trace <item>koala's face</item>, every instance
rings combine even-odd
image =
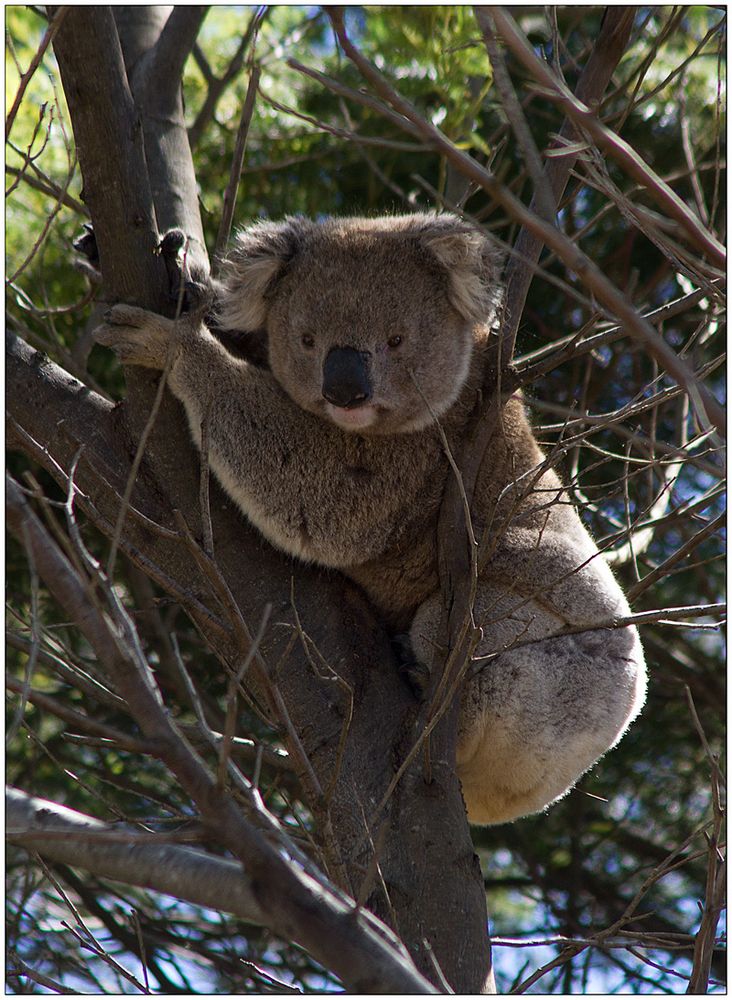
[[[272,371],[291,397],[302,407],[336,423],[341,429],[369,433],[405,432],[423,427],[432,420],[425,398],[436,415],[442,414],[457,396],[466,378],[472,347],[471,328],[448,301],[447,278],[416,240],[349,232],[314,239],[311,248],[295,257],[273,294],[268,318],[269,354]]]
[[[421,429],[445,412],[458,397],[469,371],[476,319],[468,305],[469,295],[485,297],[484,275],[465,274],[456,291],[455,272],[468,266],[469,251],[464,241],[476,239],[449,216],[436,229],[435,217],[414,216],[382,220],[334,220],[318,225],[297,220],[270,229],[269,236],[285,237],[285,227],[297,228],[288,259],[279,254],[277,270],[263,288],[261,318],[266,325],[271,371],[296,404],[347,431],[365,434],[395,434]],[[248,266],[264,282],[266,263],[263,255],[250,253],[243,263],[235,260],[226,287],[231,300],[247,293],[240,283]],[[229,322],[235,321],[236,306],[229,304]]]

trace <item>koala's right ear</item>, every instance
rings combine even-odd
[[[308,220],[291,217],[279,223],[261,222],[239,232],[234,245],[223,261],[217,288],[216,319],[223,328],[248,332],[260,330],[264,327],[268,307],[267,294],[297,251],[306,232],[313,225]]]

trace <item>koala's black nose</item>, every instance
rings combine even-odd
[[[361,405],[371,399],[372,391],[368,369],[368,354],[349,347],[331,349],[325,359],[323,366],[323,381],[322,394],[326,400],[339,407],[353,408]]]

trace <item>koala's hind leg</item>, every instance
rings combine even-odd
[[[479,824],[502,823],[540,810],[565,794],[588,767],[617,742],[642,705],[645,688],[643,657],[636,629],[596,630],[551,638],[563,625],[537,601],[521,601],[514,595],[483,586],[477,610],[489,620],[478,655],[498,654],[474,665],[477,670],[464,688],[457,756],[458,772],[470,821]],[[430,657],[430,640],[439,608],[437,596],[420,607],[411,631],[413,648],[419,657]]]
[[[95,330],[95,340],[100,343],[113,349],[121,363],[159,369],[164,369],[169,346],[174,337],[176,327],[174,322],[161,316],[134,306],[123,304],[117,304],[110,309],[105,317],[105,322]]]

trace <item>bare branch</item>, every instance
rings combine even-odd
[[[501,52],[496,40],[488,8],[476,7],[475,12],[483,37],[493,70],[495,85],[499,92],[506,116],[514,132],[534,188],[532,206],[543,219],[552,224],[555,220],[557,197],[552,189],[521,106],[514,89]]]
[[[65,187],[60,186],[48,178],[40,179],[36,176],[30,175],[26,170],[22,170],[6,164],[6,172],[12,176],[21,179],[31,187],[48,196],[59,199],[64,206],[69,208],[83,218],[88,218],[90,212],[81,202],[69,195]]]
[[[147,86],[159,91],[167,89],[173,96],[180,89],[183,70],[186,61],[193,48],[208,10],[208,6],[174,6],[152,51],[151,65],[148,71]]]
[[[108,824],[63,806],[30,796],[20,790],[9,788],[6,792],[6,838],[9,842],[39,853],[47,859],[81,868],[98,876],[172,895],[193,904],[231,913],[248,923],[261,924],[266,921],[257,901],[251,882],[238,863],[187,847],[155,842],[135,842],[135,828],[124,824]],[[103,839],[107,833],[116,835],[117,842]]]
[[[66,988],[59,983],[53,980],[27,965],[17,954],[11,952],[9,956],[12,962],[12,967],[7,971],[8,978],[16,979],[22,977],[26,978],[56,993],[63,995],[86,995],[88,994],[79,993],[75,990]]]
[[[705,994],[708,990],[711,965],[716,944],[716,929],[725,906],[726,894],[726,861],[723,851],[723,843],[725,828],[725,817],[721,797],[725,782],[719,764],[719,756],[711,750],[695,706],[690,690],[687,685],[686,692],[691,714],[711,768],[711,777],[713,821],[708,840],[708,857],[704,904],[698,931],[695,938],[692,971],[686,993],[694,995]]]
[[[726,516],[723,514],[709,522],[697,532],[678,549],[658,566],[641,579],[629,592],[628,597],[631,602],[658,580],[663,578],[671,567],[683,559],[708,537],[723,528],[726,523]]]
[[[254,109],[261,71],[258,65],[252,64],[246,96],[242,110],[230,172],[229,181],[224,193],[222,214],[213,255],[214,261],[218,261],[224,252],[229,240],[236,202],[236,198],[243,165],[247,139]]]
[[[67,5],[57,8],[46,30],[39,46],[28,68],[21,76],[19,87],[10,109],[6,117],[5,128],[6,142],[10,134],[13,124],[26,90],[33,76],[41,62],[49,45],[50,45],[63,22],[70,9]]]
[[[335,80],[309,67],[305,66],[291,57],[287,62],[288,66],[317,81],[337,95],[354,100],[378,113],[387,120],[417,138],[421,136],[419,129],[413,126],[409,118],[402,114],[394,112],[387,106],[369,95],[346,86]]]
[[[25,696],[27,700],[72,725],[99,737],[121,749],[136,753],[153,754],[154,746],[141,740],[133,738],[111,726],[100,723],[73,709],[48,694],[29,688],[25,692],[24,685],[8,675],[5,684],[8,689]]]
[[[693,860],[691,855],[683,855],[688,846],[697,838],[705,833],[711,824],[705,823],[696,829],[677,846],[665,855],[659,863],[650,872],[626,907],[622,915],[608,927],[599,932],[584,943],[569,944],[563,948],[558,956],[543,966],[513,988],[513,993],[524,993],[548,972],[571,960],[591,945],[601,947],[605,941],[613,939],[631,920],[638,919],[636,913],[641,901],[652,887],[667,875]]]
[[[620,7],[607,7],[596,42],[577,82],[577,97],[590,106],[598,104],[627,45],[635,16],[635,8]],[[507,272],[506,309],[503,332],[505,356],[510,359],[528,291],[534,272],[532,265],[538,261],[543,244],[539,236],[524,226],[518,236],[515,247],[516,255],[510,260]],[[557,203],[561,198],[576,160],[576,154],[549,159],[545,168],[548,183]],[[556,139],[556,144],[576,138],[576,131],[569,120],[565,120]],[[475,7],[476,16],[481,29],[486,19],[487,8]],[[535,208],[535,201],[531,201],[531,210]]]
[[[497,28],[506,44],[534,77],[546,88],[546,96],[557,103],[573,121],[591,135],[597,144],[614,158],[657,202],[667,215],[676,220],[692,242],[709,257],[723,271],[726,265],[725,249],[676,194],[639,156],[623,139],[602,124],[587,105],[572,95],[547,66],[538,59],[510,15],[500,7],[491,8]]]

